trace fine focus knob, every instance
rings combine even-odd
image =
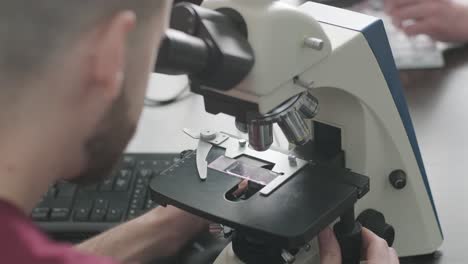
[[[405,172],[401,170],[394,170],[389,176],[389,180],[392,185],[395,189],[400,190],[406,187],[407,183],[407,176]]]
[[[389,246],[392,246],[395,238],[395,232],[394,227],[386,223],[385,218],[383,214],[377,211],[372,209],[368,209],[361,213],[357,219],[357,221],[361,223],[362,226],[368,229],[373,232],[377,235],[385,240]]]

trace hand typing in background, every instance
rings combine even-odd
[[[392,17],[395,25],[407,34],[411,36],[421,34],[427,34],[435,40],[450,42],[464,42],[468,41],[468,11],[468,6],[456,2],[452,0],[384,0],[386,12]]]

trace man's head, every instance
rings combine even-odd
[[[43,149],[44,155],[48,153],[65,167],[56,170],[64,177],[70,179],[66,172],[79,174],[81,178],[72,178],[87,183],[97,177],[106,176],[119,157],[133,134],[142,109],[149,74],[154,64],[161,37],[166,27],[171,0],[1,0],[0,5],[0,103],[4,110],[0,115],[0,123],[4,124],[8,120],[9,126],[0,125],[0,136],[13,137],[32,136],[39,140],[46,140],[51,149]]]

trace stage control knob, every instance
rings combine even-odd
[[[395,230],[392,226],[387,223],[383,214],[373,209],[369,209],[362,212],[356,220],[361,223],[362,226],[368,229],[373,232],[380,237],[387,241],[388,245],[392,247],[395,237]]]

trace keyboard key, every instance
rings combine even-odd
[[[142,160],[138,162],[138,167],[143,168],[145,168],[157,166],[161,164],[161,161],[155,160]]]
[[[149,184],[149,183],[152,178],[153,177],[149,177],[145,176],[146,177],[138,177],[136,181],[136,183],[141,185],[145,185],[145,186]],[[150,174],[153,175],[153,174],[154,173]]]
[[[129,211],[128,215],[129,219],[131,217],[136,217],[137,211],[138,210],[132,209],[130,210]]]
[[[146,195],[147,194],[141,193],[143,194],[136,193],[138,194],[134,194],[131,198],[132,200],[132,204],[135,201],[140,201],[140,202],[144,203],[144,199]]]
[[[149,182],[143,185],[139,185],[135,187],[135,191],[140,190],[142,190],[140,191],[144,194],[147,193],[149,187],[148,186]]]
[[[57,198],[68,197],[73,197],[77,189],[77,185],[69,183],[59,183],[57,186],[58,191]]]
[[[134,157],[130,156],[124,156],[122,159],[122,163],[124,168],[130,168],[130,169],[134,167],[136,163],[136,159]]]
[[[142,210],[135,210],[131,209],[128,214],[128,219],[130,220],[135,218],[139,216],[144,213]]]
[[[114,190],[117,191],[127,191],[130,184],[130,179],[122,178],[118,178],[115,183]]]
[[[136,198],[132,199],[131,203],[130,204],[130,209],[142,209],[144,205],[145,201],[144,201],[143,197],[139,198]]]
[[[67,208],[53,208],[51,213],[50,215],[50,219],[53,221],[66,221],[68,218],[70,210]]]
[[[139,185],[144,185],[147,181],[147,180],[142,178],[138,178],[136,181],[136,184]]]
[[[122,169],[121,171],[120,169],[117,175],[118,178],[123,179],[130,179],[131,175],[131,171],[130,170]]]
[[[133,195],[133,198],[144,198],[146,195],[147,188],[146,186],[142,188],[135,188]]]
[[[153,200],[149,199],[146,204],[145,207],[146,210],[149,210],[154,208],[158,206],[158,204],[156,204]]]
[[[140,178],[146,179],[151,177],[152,173],[152,170],[148,169],[142,169],[138,170],[138,172],[137,177]]]
[[[144,197],[145,199],[144,195],[133,195],[132,198],[131,203],[144,203],[145,200]]]
[[[104,216],[105,218],[106,212],[108,210],[104,209],[96,208],[95,210],[94,208],[91,214],[90,220],[94,222],[100,222],[104,221]]]
[[[49,218],[48,217],[50,210],[50,208],[37,208],[33,209],[32,213],[31,217],[32,215],[33,220],[38,221],[45,221]]]
[[[97,191],[98,184],[91,184],[93,185],[88,185],[84,187],[82,187],[83,190],[88,191]]]
[[[148,188],[148,184],[145,183],[148,181],[143,181],[143,183],[139,183],[137,180],[137,184],[135,186],[135,190],[142,190],[142,191],[147,189]]]
[[[95,200],[94,205],[94,209],[106,209],[108,205],[108,201],[104,199],[99,198]]]
[[[133,210],[137,210],[142,209],[142,206],[139,206],[138,203],[133,203],[130,205],[130,209]]]
[[[112,191],[112,189],[114,184],[114,180],[116,179],[112,178],[110,178],[105,180],[100,184],[100,188],[98,188],[102,191]]]
[[[91,198],[86,195],[87,196],[78,196],[75,202],[75,208],[85,208],[92,209],[94,201],[95,200],[91,200]]]
[[[58,189],[54,186],[55,187],[51,187],[46,194],[45,197],[50,198],[55,198],[55,197],[57,194]]]
[[[79,221],[88,221],[89,219],[89,215],[91,211],[90,208],[77,208],[75,212],[74,219],[74,220]]]
[[[106,216],[106,220],[109,222],[117,222],[121,221],[122,215],[122,210],[120,209],[114,208],[109,210]]]

